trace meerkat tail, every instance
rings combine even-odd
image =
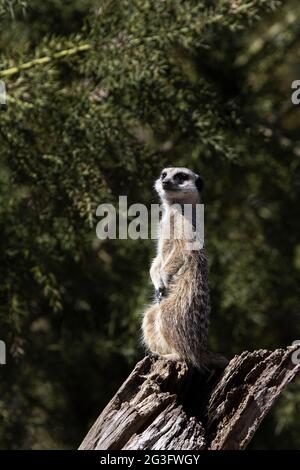
[[[198,367],[196,366],[198,370],[203,371],[201,370],[214,369],[225,369],[229,362],[229,360],[221,354],[212,352],[207,350],[208,351],[203,351],[201,355],[202,360]]]

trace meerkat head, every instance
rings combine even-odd
[[[155,183],[155,189],[163,201],[170,204],[175,203],[183,203],[181,204],[195,203],[199,202],[201,192],[203,188],[203,181],[201,177],[189,169],[180,167],[169,167],[171,168],[166,168],[162,171],[160,176]]]

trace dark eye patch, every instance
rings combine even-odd
[[[185,173],[179,172],[181,173],[177,173],[174,177],[176,180],[177,178],[177,180],[182,182],[187,180],[189,179],[189,175]]]
[[[162,179],[163,179],[167,176],[167,172],[165,170],[163,173],[162,171],[161,178]]]

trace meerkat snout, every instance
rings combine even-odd
[[[203,188],[203,181],[201,177],[187,168],[177,167],[171,167],[169,168],[165,168],[161,173],[160,177],[156,180],[155,187],[156,190],[163,202],[173,203],[171,202],[196,203],[200,201],[200,194]]]
[[[163,180],[162,182],[162,186],[164,190],[169,190],[173,189],[173,190],[175,189],[176,191],[176,188],[174,188],[174,183],[172,181],[168,180]]]

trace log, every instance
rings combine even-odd
[[[100,415],[79,447],[82,450],[181,450],[226,449],[230,450],[245,449],[264,418],[285,386],[295,378],[300,371],[300,365],[292,362],[292,355],[298,346],[291,346],[286,349],[246,351],[234,357],[224,370],[214,370],[201,373],[189,367],[183,362],[170,361],[152,356],[147,356],[136,365],[133,371]]]

